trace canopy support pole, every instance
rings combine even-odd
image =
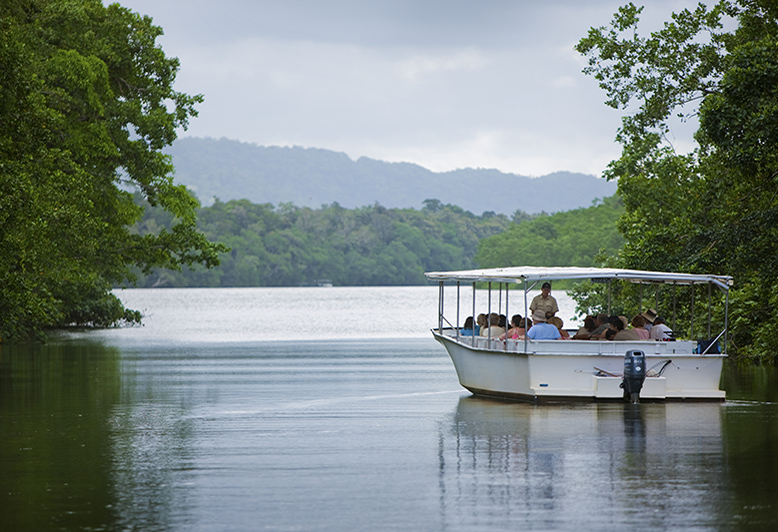
[[[713,285],[712,287],[710,283],[708,283],[708,336],[706,337],[710,338],[710,323],[712,318],[711,315],[711,309],[713,297]]]
[[[509,284],[505,282],[506,291],[505,298],[506,330],[506,341],[507,339],[507,332],[509,324],[510,317],[509,308],[509,303],[508,298],[509,292],[508,287],[509,289]],[[507,341],[506,344],[507,346]]]
[[[476,337],[475,329],[477,324],[475,320],[476,320],[476,284],[475,280],[472,284],[473,289],[472,298],[472,306],[473,314],[472,312],[473,323],[472,346],[475,347]]]
[[[439,281],[439,297],[438,320],[438,333],[442,335],[443,313],[444,283],[443,281]]]
[[[503,283],[501,281],[498,285],[498,309],[497,313],[500,314],[502,310],[502,287]]]
[[[460,281],[457,281],[457,298],[456,321],[456,338],[457,342],[459,341],[460,331]]]
[[[487,331],[487,336],[488,340],[491,340],[491,284],[491,280],[488,283],[488,311],[486,323],[488,328]]]
[[[724,340],[724,348],[723,353],[727,353],[727,347],[728,325],[728,315],[729,293],[728,288],[725,292],[725,321],[724,325],[725,329]]]
[[[508,349],[508,337],[507,332],[509,328],[508,307],[508,284],[506,281],[505,286],[505,313],[506,317],[505,330],[505,340],[503,344],[503,348],[506,352]],[[501,291],[503,283],[500,283]]]
[[[524,291],[524,301],[525,321],[524,326],[525,324],[524,345],[524,351],[526,354],[527,348],[527,333],[529,329],[527,326],[529,322],[528,309],[528,285],[526,279],[522,279],[522,284]]]
[[[695,308],[694,293],[694,283],[692,282],[690,286],[691,286],[691,334],[690,338],[693,339],[694,337],[694,317],[695,311],[694,313]]]
[[[638,313],[642,313],[644,309],[643,308],[643,282],[639,283],[639,302]]]

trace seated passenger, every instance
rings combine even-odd
[[[476,325],[474,325],[474,321],[472,315],[466,318],[463,328],[459,331],[461,336],[470,336],[479,335],[479,327]]]
[[[516,339],[525,334],[525,328],[523,324],[524,320],[520,314],[515,314],[511,319],[511,328],[504,334],[499,337],[500,340],[504,340],[506,337],[512,339]]]
[[[622,317],[616,316],[614,320],[613,317],[609,318],[609,321],[616,332],[613,334],[611,339],[615,341],[635,341],[640,340],[639,336],[633,329],[626,329],[624,323],[626,318],[622,319]]]
[[[569,333],[563,328],[564,324],[562,319],[556,316],[548,318],[548,323],[552,324],[552,325],[556,326],[560,333],[561,339],[570,339]]]
[[[476,320],[476,324],[478,328],[478,333],[480,336],[480,331],[484,330],[486,326],[487,320],[487,316],[482,313],[478,315]]]
[[[608,316],[604,313],[598,313],[595,318],[596,328],[591,332],[590,339],[605,339],[605,331],[611,328],[608,321]]]
[[[674,339],[673,332],[666,324],[665,326],[665,321],[663,317],[658,316],[654,319],[653,326],[649,334],[649,338],[653,340],[669,340]]]
[[[531,319],[525,318],[520,321],[520,327],[516,328],[512,336],[513,339],[524,339],[527,331],[531,328],[533,324]]]
[[[645,322],[644,328],[649,332],[653,325],[655,319],[657,315],[656,311],[650,308],[645,311],[639,314],[644,318]]]
[[[635,333],[639,336],[641,340],[649,340],[649,331],[645,327],[646,319],[640,314],[638,314],[633,317],[631,324]]]
[[[597,327],[594,316],[590,315],[587,315],[584,321],[584,325],[579,329],[573,337],[573,339],[589,339],[592,333]]]
[[[491,313],[487,318],[487,322],[486,327],[482,327],[480,334],[481,337],[489,337],[493,339],[498,339],[501,335],[505,333],[505,329],[499,326],[499,315],[495,313]]]
[[[560,333],[556,326],[546,322],[546,316],[544,310],[537,310],[533,312],[532,318],[534,323],[527,333],[526,337],[533,340],[555,340],[561,337]]]
[[[607,327],[599,337],[599,339],[609,340],[610,341],[614,340],[615,336],[619,331],[623,330],[623,323],[620,318],[616,315],[612,315],[607,317],[606,324],[607,322]]]

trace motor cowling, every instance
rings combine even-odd
[[[625,353],[623,379],[621,386],[624,390],[624,399],[633,403],[639,402],[640,392],[646,377],[646,361],[644,352],[640,350],[630,350]]]

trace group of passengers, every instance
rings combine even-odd
[[[625,316],[609,315],[603,313],[587,316],[584,321],[584,325],[574,334],[573,339],[586,339],[624,341],[657,340],[663,341],[674,339],[673,332],[665,323],[664,317],[660,316],[651,308],[634,316],[630,322]]]
[[[524,318],[518,313],[511,318],[509,329],[507,325],[507,317],[496,313],[482,314],[478,315],[474,323],[473,317],[468,317],[460,334],[464,336],[477,336],[488,337],[501,340],[510,339],[550,339],[569,338],[569,333],[565,330],[563,320],[555,315],[559,310],[558,305],[554,297],[550,295],[551,287],[549,283],[543,283],[540,294],[534,298],[529,307],[532,312],[532,318]]]
[[[478,336],[501,340],[510,339],[554,340],[559,339],[631,341],[650,340],[673,340],[673,331],[664,323],[664,319],[651,308],[632,317],[631,323],[625,316],[601,314],[587,316],[582,327],[572,336],[565,330],[563,320],[555,315],[559,310],[556,300],[550,295],[551,287],[549,283],[543,283],[540,294],[533,299],[529,308],[532,312],[532,317],[523,318],[518,314],[513,316],[508,327],[506,316],[495,313],[479,314],[474,321],[472,316],[467,318],[460,332],[462,336]]]
[[[507,319],[505,315],[499,315],[496,313],[479,314],[474,322],[472,315],[466,319],[464,326],[460,331],[460,335],[465,336],[479,336],[495,338],[506,334],[506,327]],[[511,323],[511,330],[516,327],[516,323],[520,320],[521,316],[517,315],[512,318]]]
[[[518,313],[511,318],[509,326],[506,331],[506,317],[495,313],[481,314],[476,318],[475,323],[472,317],[467,318],[463,327],[460,331],[460,336],[478,336],[501,340],[510,339],[522,339],[526,337],[532,339],[557,339],[561,337],[569,338],[569,334],[564,328],[563,320],[555,316],[548,316],[543,310],[535,310],[531,318],[524,318]]]

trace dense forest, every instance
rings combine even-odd
[[[483,241],[475,260],[482,267],[502,267],[512,265],[543,266],[597,266],[608,257],[614,256],[625,242],[617,229],[617,222],[623,213],[623,204],[618,195],[601,200],[590,207],[547,215],[539,216],[526,223],[514,223],[504,232],[492,236]]]
[[[534,265],[595,265],[595,254],[601,250],[608,254],[614,254],[622,244],[615,222],[624,210],[619,199],[612,196],[588,208],[549,215],[529,215],[518,211],[512,218],[488,212],[478,215],[436,200],[426,200],[422,209],[389,209],[377,204],[355,209],[347,209],[335,204],[316,209],[285,204],[255,204],[245,200],[235,200],[199,209],[198,228],[211,240],[227,244],[232,249],[221,256],[221,267],[209,269],[158,270],[140,280],[138,286],[192,287],[263,286],[296,286],[313,284],[326,279],[334,285],[417,285],[426,283],[424,271],[463,269],[479,266]],[[173,221],[168,213],[147,207],[145,217],[136,229],[142,234],[155,234]]]

